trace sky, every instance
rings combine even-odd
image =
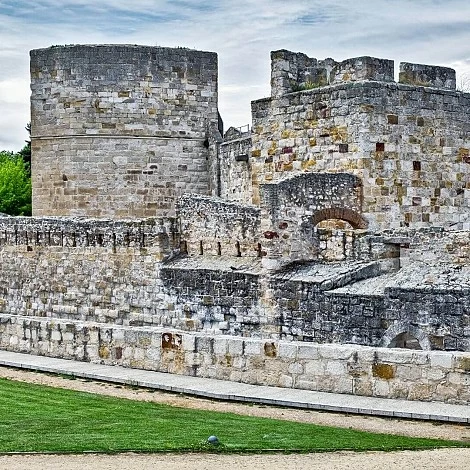
[[[366,55],[395,60],[395,71],[401,61],[453,67],[457,72],[457,84],[470,89],[470,1],[463,0],[235,0],[0,0],[0,150],[19,151],[28,137],[24,127],[29,121],[29,50],[64,44],[132,44],[172,47],[180,47],[217,52],[219,60],[219,109],[226,129],[230,126],[241,126],[251,123],[250,101],[270,95],[270,50],[287,49],[321,59],[329,57],[339,60]]]

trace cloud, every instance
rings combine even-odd
[[[29,80],[29,50],[58,44],[87,43],[123,43],[186,47],[214,51],[219,54],[219,106],[226,125],[241,126],[251,121],[249,101],[269,95],[269,51],[283,48],[302,52],[317,58],[333,57],[338,60],[363,55],[370,55],[404,61],[452,66],[463,72],[469,71],[470,52],[468,48],[470,41],[470,3],[466,0],[358,0],[352,3],[341,0],[238,0],[132,0],[0,0],[0,68],[2,72],[0,86],[0,107],[3,116],[0,120],[0,148],[18,150],[23,144],[29,96],[25,83]]]

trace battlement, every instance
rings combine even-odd
[[[402,62],[400,66],[399,83],[420,86],[440,88],[452,90],[456,90],[456,77],[455,70],[451,68],[418,64]]]
[[[366,56],[348,59],[338,62],[331,58],[320,60],[309,57],[302,53],[297,53],[285,50],[271,52],[271,96],[276,97],[292,92],[317,88],[328,85],[361,81],[394,82],[394,61]],[[455,70],[444,67],[405,63],[400,63],[399,83],[421,86],[456,90]]]
[[[176,219],[170,218],[153,218],[126,220],[117,220],[49,217],[0,217],[0,248],[11,247],[23,247],[25,252],[31,252],[42,248],[66,250],[102,249],[112,253],[122,249],[138,250],[143,249],[151,253],[158,261],[171,254],[172,250],[179,248],[179,239],[177,233]]]

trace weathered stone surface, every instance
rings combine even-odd
[[[205,144],[209,137],[210,129],[218,127],[217,94],[217,54],[192,50],[126,45],[73,45],[31,50],[31,72],[33,211],[35,215],[62,215],[104,217],[147,217],[173,214],[176,198],[185,192],[209,193],[208,163],[209,150]]]
[[[452,70],[411,64],[404,66],[407,84],[393,82],[393,62],[369,57],[322,61],[284,50],[272,53],[272,97],[252,103],[254,130],[230,128],[222,139],[222,124],[217,112],[216,55],[188,50],[131,46],[69,46],[32,51],[33,160],[35,213],[110,216],[110,220],[57,217],[0,218],[0,348],[243,382],[378,396],[466,403],[469,399],[470,306],[469,179],[469,95],[451,90],[454,77]],[[119,219],[157,214],[159,218]]]

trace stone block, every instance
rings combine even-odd
[[[288,369],[289,374],[295,374],[295,375],[299,374],[303,374],[304,370],[303,364],[296,362],[289,364]]]
[[[278,355],[280,358],[295,359],[296,359],[297,355],[297,353],[298,345],[296,344],[284,342],[279,342],[278,345]]]
[[[375,380],[373,383],[373,395],[379,397],[389,397],[390,395],[390,387],[387,381],[383,380]]]
[[[345,362],[336,360],[328,360],[327,362],[326,360],[326,365],[325,370],[326,374],[335,375],[343,375],[341,376],[347,375],[347,365]]]
[[[230,341],[225,338],[218,338],[216,337],[214,341],[213,350],[215,355],[225,355],[228,351],[228,342]]]
[[[326,363],[322,361],[318,360],[312,360],[307,362],[306,362],[304,367],[305,373],[305,378],[309,380],[313,377],[316,376],[323,376],[325,373]]]
[[[339,359],[350,360],[355,352],[355,348],[349,346],[326,344],[318,346],[318,350],[321,357],[325,359]]]
[[[445,369],[451,369],[454,357],[452,353],[440,352],[436,352],[434,351],[429,353],[430,363],[431,367],[437,367]]]
[[[262,342],[258,339],[244,339],[244,354],[247,355],[260,355],[263,346]]]
[[[307,344],[303,343],[305,344],[298,344],[297,359],[315,360],[320,358],[319,345],[310,343],[311,344]]]
[[[242,338],[235,338],[231,337],[233,338],[227,340],[227,351],[232,355],[241,355],[243,352],[244,347]]]

